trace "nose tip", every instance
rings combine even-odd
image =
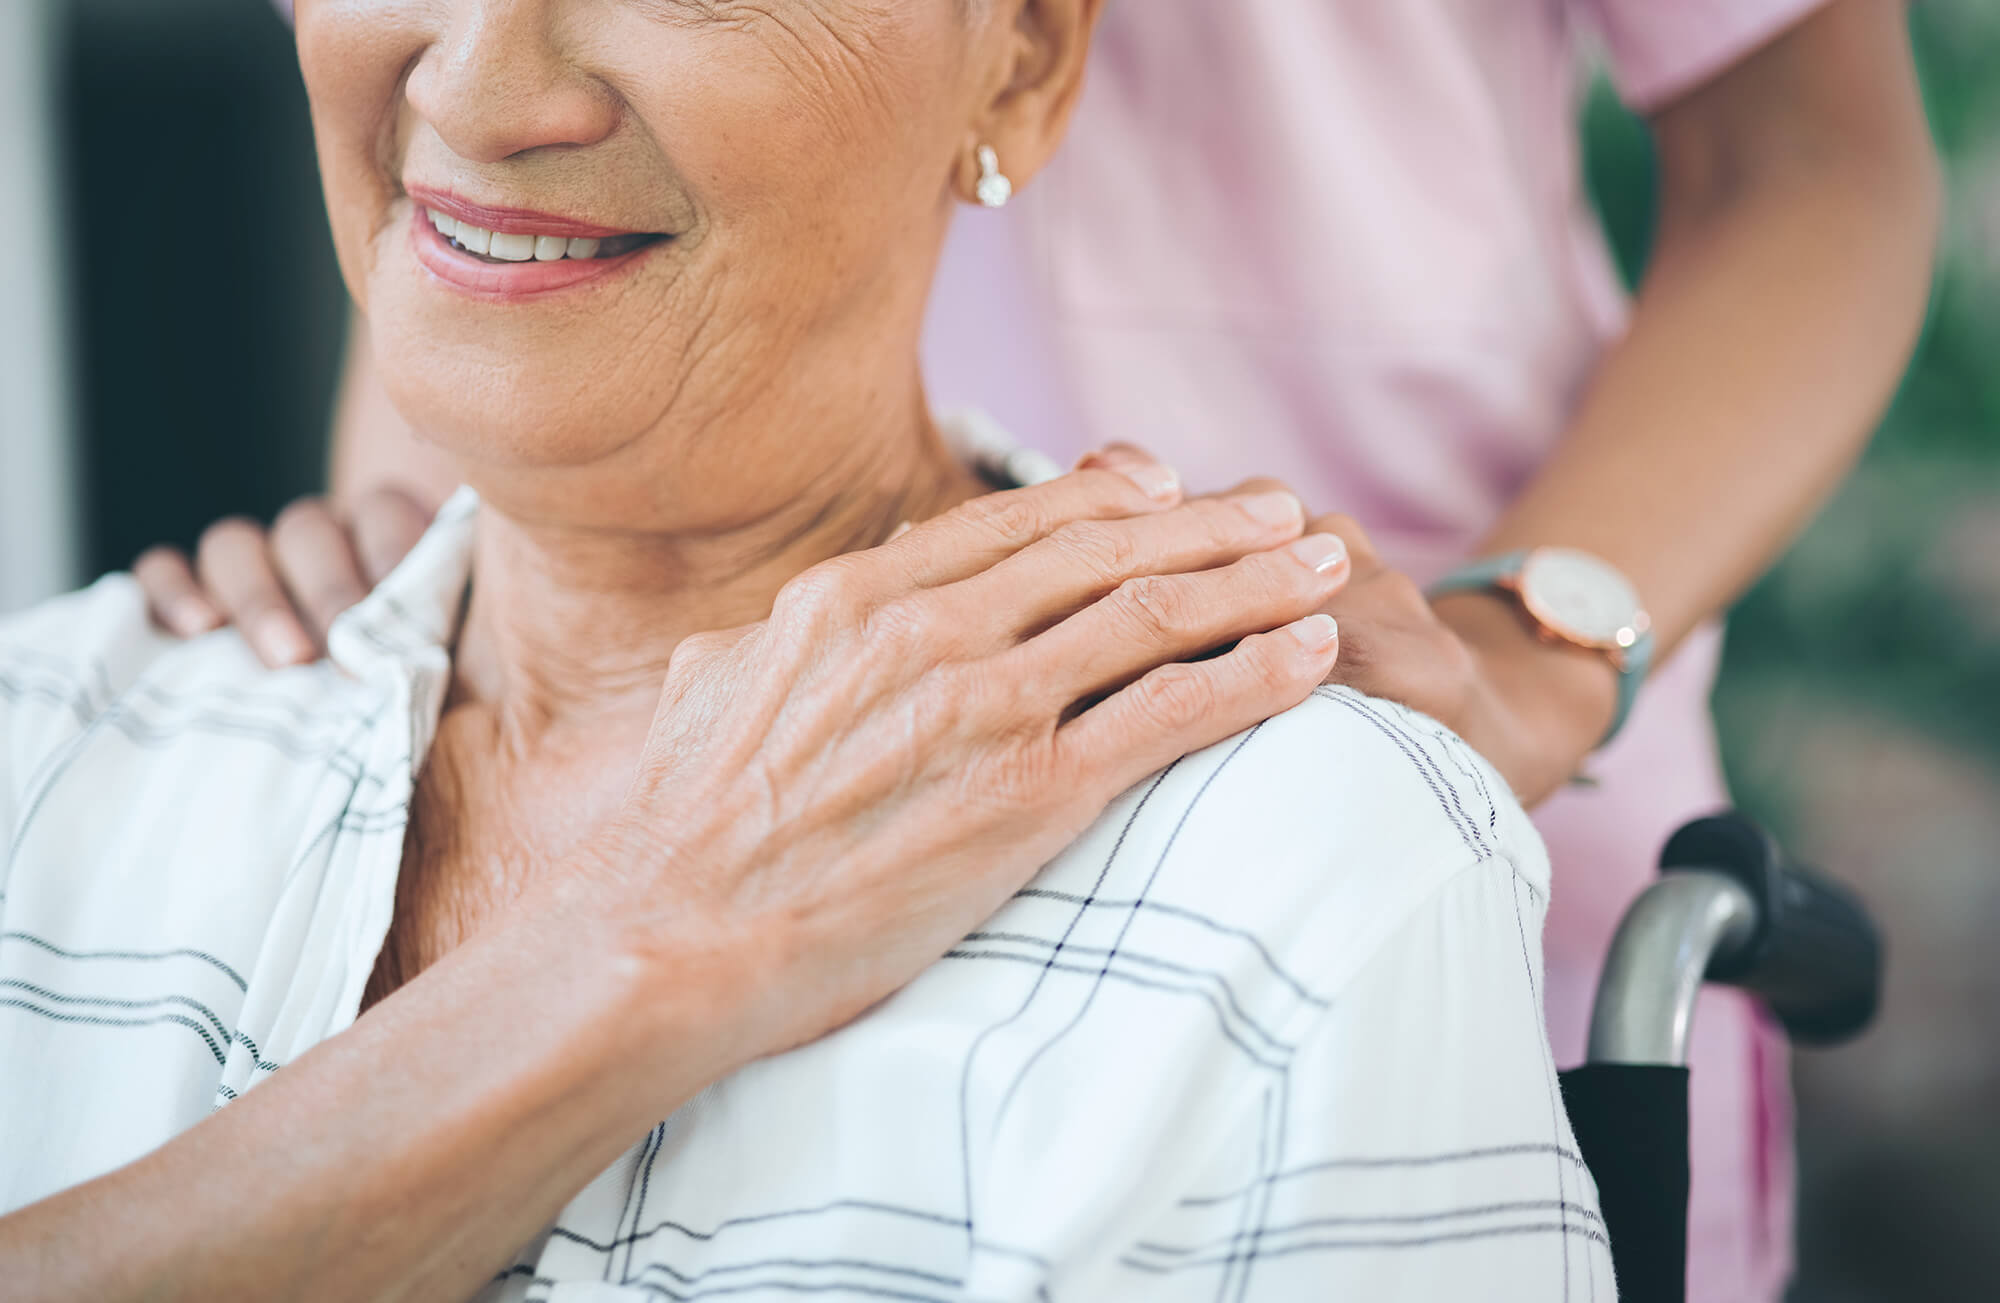
[[[548,7],[500,2],[458,5],[457,21],[417,60],[406,85],[407,100],[453,152],[470,162],[495,162],[537,148],[559,145],[587,145],[603,139],[615,129],[621,112],[611,89],[567,56],[551,29]]]

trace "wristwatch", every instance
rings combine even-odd
[[[1623,726],[1650,664],[1653,647],[1650,618],[1640,604],[1636,590],[1620,571],[1590,553],[1570,548],[1540,547],[1511,552],[1477,561],[1447,574],[1426,590],[1432,598],[1456,591],[1495,590],[1512,596],[1542,639],[1601,653],[1611,662],[1619,675],[1616,713],[1598,747],[1607,744]]]

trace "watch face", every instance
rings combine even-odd
[[[1580,642],[1607,647],[1628,647],[1646,622],[1634,590],[1617,570],[1586,552],[1559,548],[1540,548],[1531,553],[1520,574],[1520,594],[1532,613],[1553,631]]]

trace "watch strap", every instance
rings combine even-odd
[[[1485,590],[1495,587],[1500,581],[1518,574],[1524,568],[1528,555],[1527,549],[1519,549],[1471,562],[1453,570],[1431,584],[1426,590],[1426,595],[1433,598],[1454,592]]]
[[[1518,549],[1471,562],[1449,572],[1426,588],[1427,597],[1434,598],[1453,592],[1489,590],[1495,587],[1503,580],[1519,574],[1529,557],[1529,549]],[[1614,739],[1623,727],[1650,668],[1654,642],[1651,631],[1641,633],[1631,646],[1623,649],[1622,665],[1618,666],[1617,694],[1614,717],[1608,729],[1596,745],[1600,749]]]

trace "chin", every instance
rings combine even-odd
[[[467,375],[466,369],[395,366],[381,366],[383,385],[396,409],[424,439],[468,465],[541,470],[592,465],[610,459],[641,436],[642,424],[633,413],[618,410],[618,405],[593,402],[558,374],[537,375],[541,368],[513,369],[485,368]]]
[[[378,376],[394,407],[424,439],[465,463],[538,470],[602,463],[642,437],[658,411],[643,388],[584,365],[573,349],[508,348],[501,340],[453,341],[430,330],[400,329],[392,315],[370,328]]]

